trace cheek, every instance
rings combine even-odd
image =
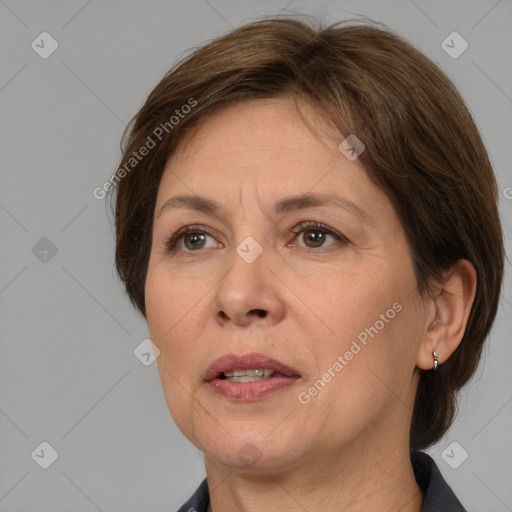
[[[193,442],[195,437],[192,427],[196,424],[195,417],[202,415],[194,398],[200,377],[194,373],[197,368],[198,334],[201,328],[198,313],[203,305],[202,301],[197,305],[197,291],[180,285],[179,280],[169,278],[152,269],[148,271],[146,282],[146,310],[148,327],[151,339],[160,350],[160,354],[156,361],[160,377],[163,392],[169,411],[177,426],[185,436]]]
[[[197,350],[196,346],[202,326],[201,317],[204,313],[205,302],[198,302],[197,290],[192,287],[180,286],[180,280],[172,279],[153,269],[149,269],[147,277],[145,290],[146,296],[146,303],[147,323],[151,339],[160,350],[160,355],[157,360],[165,391],[178,391],[180,386],[190,392],[190,382],[195,382],[193,373],[196,366]]]
[[[348,342],[348,345],[360,335],[361,341],[370,336],[369,331],[373,333],[376,322],[379,333],[386,330],[397,314],[393,307],[395,303],[400,301],[402,294],[400,289],[391,281],[382,277],[376,276],[372,269],[356,273],[337,275],[313,297],[311,303],[314,307],[315,312],[329,330],[330,338],[339,340],[336,349],[343,349]],[[380,316],[384,315],[383,321]]]
[[[379,395],[375,386],[385,387],[378,378],[396,388],[405,385],[413,370],[419,342],[418,326],[421,319],[415,294],[410,293],[415,287],[415,279],[412,271],[405,273],[403,267],[397,270],[391,265],[382,265],[378,273],[375,269],[378,265],[370,265],[368,269],[357,274],[338,276],[311,299],[312,309],[322,321],[325,337],[316,335],[313,350],[316,357],[316,367],[313,374],[321,375],[330,370],[340,356],[343,369],[335,374],[342,376],[333,387],[349,389],[353,396],[362,396],[369,391],[373,395]]]
[[[198,423],[196,418],[200,418],[204,413],[198,401],[194,399],[194,391],[189,385],[185,383],[183,374],[177,373],[175,368],[170,365],[168,358],[159,357],[157,360],[158,367],[163,393],[169,411],[176,425],[185,437],[189,439],[192,443],[197,444],[196,434],[194,432],[194,426]]]
[[[165,338],[172,337],[181,323],[186,322],[190,328],[196,325],[190,321],[189,317],[194,314],[194,310],[199,298],[206,290],[201,290],[201,282],[191,282],[178,276],[163,265],[150,265],[146,279],[145,292],[147,319],[150,331],[157,338]]]

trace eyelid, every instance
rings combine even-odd
[[[308,228],[313,229],[317,229],[320,231],[324,231],[329,234],[336,236],[341,239],[346,239],[346,237],[334,229],[322,223],[315,220],[307,220],[301,222],[291,230],[291,232],[297,234],[304,231]]]

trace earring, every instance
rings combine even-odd
[[[434,365],[433,367],[434,371],[437,371],[438,367],[438,359],[437,354],[435,349],[433,352],[433,357]]]

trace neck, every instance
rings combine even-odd
[[[210,512],[256,512],[279,510],[283,512],[305,510],[339,511],[352,512],[372,510],[389,510],[405,512],[420,512],[423,496],[416,482],[410,459],[408,444],[396,439],[382,438],[374,432],[371,440],[362,446],[357,441],[340,451],[330,450],[303,459],[295,467],[259,469],[234,469],[223,465],[211,458],[205,458],[206,471],[210,490]]]

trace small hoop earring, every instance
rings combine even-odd
[[[434,371],[437,371],[438,367],[438,359],[437,354],[435,349],[433,352],[433,359],[434,365],[433,367]]]

